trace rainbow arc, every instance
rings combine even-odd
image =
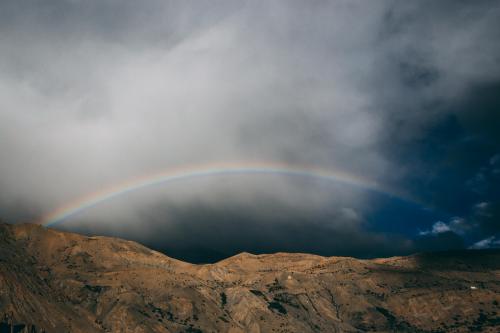
[[[141,176],[100,190],[81,197],[58,208],[41,218],[39,223],[49,227],[62,222],[82,212],[114,198],[152,186],[168,184],[173,182],[197,178],[233,175],[281,175],[297,177],[304,177],[345,184],[397,198],[401,200],[419,205],[416,201],[397,191],[390,189],[363,177],[338,170],[299,166],[293,166],[285,164],[267,162],[247,163],[241,162],[237,163],[230,163],[208,164],[191,167],[173,168]]]

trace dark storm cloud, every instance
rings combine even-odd
[[[414,240],[415,248],[420,252],[422,252],[452,250],[465,249],[465,244],[463,238],[457,234],[451,231],[447,231],[439,233],[421,236]]]
[[[172,257],[192,262],[213,262],[244,251],[256,254],[280,252],[294,252],[313,253],[328,256],[345,256],[372,257],[411,253],[416,251],[411,240],[401,236],[378,232],[366,232],[364,219],[352,208],[332,208],[320,210],[303,209],[287,205],[280,201],[261,199],[250,204],[227,200],[223,203],[213,206],[200,201],[184,205],[165,205],[147,208],[139,214],[144,222],[141,227],[148,231],[135,239]],[[78,230],[85,233],[109,234],[128,238],[132,235],[126,230],[109,230],[103,225],[96,224],[91,227],[82,227]]]
[[[0,214],[13,223],[31,219],[81,195],[136,176],[181,165],[198,165],[212,161],[270,160],[349,171],[405,192],[424,204],[464,219],[480,238],[466,241],[479,241],[498,232],[499,173],[496,156],[500,153],[498,84],[500,80],[499,3],[494,1],[423,1],[415,2],[385,1],[274,1],[269,3],[222,1],[2,1],[0,7]],[[229,222],[220,222],[232,243],[215,246],[208,231],[187,240],[217,253],[232,253],[241,248],[258,251],[288,250],[338,254],[374,255],[398,252],[417,246],[404,237],[392,233],[384,219],[357,224],[354,229],[341,215],[316,213],[330,207],[338,214],[351,210],[358,215],[369,212],[378,201],[364,191],[350,192],[333,186],[326,195],[313,183],[298,184],[283,178],[277,186],[251,180],[233,184],[230,191],[241,214],[228,214],[231,209],[218,190],[225,185],[214,179],[202,184],[188,181],[173,199],[169,191],[170,214],[154,208],[149,216],[141,213],[146,205],[165,203],[165,195],[153,190],[136,201],[89,213],[92,221],[81,221],[80,228],[98,220],[115,229],[147,239],[145,230],[135,233],[140,225],[149,225],[154,229],[164,225],[191,226],[204,224],[196,209],[206,213],[209,226],[229,215],[248,227],[249,244],[233,233]],[[260,209],[262,192],[286,213],[289,226],[251,212]],[[479,202],[489,202],[491,217],[481,219],[472,211]],[[260,247],[254,247],[261,240],[257,226],[270,228]],[[420,230],[430,230],[437,220],[423,221]],[[459,242],[447,234],[450,246],[457,247]],[[193,206],[193,198],[202,198],[200,204]],[[407,233],[419,233],[413,224]],[[420,235],[439,239],[446,235]],[[467,239],[470,231],[457,235]]]

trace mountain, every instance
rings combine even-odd
[[[324,257],[307,254],[280,253],[265,255],[240,254],[214,264],[196,265],[175,260],[134,242],[108,237],[87,237],[30,224],[18,225],[0,224],[0,332],[99,332],[302,332],[500,332],[500,250],[447,252],[368,260],[340,257]]]

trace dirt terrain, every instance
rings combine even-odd
[[[0,332],[18,331],[23,332],[227,332],[232,333],[253,332],[500,332],[500,250],[449,252],[367,260],[344,257],[323,257],[314,255],[280,253],[265,255],[240,254],[214,264],[196,265],[175,260],[134,242],[108,237],[87,237],[34,225],[0,225]]]

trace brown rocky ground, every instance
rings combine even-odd
[[[0,330],[7,330],[7,319],[18,325],[32,325],[30,332],[133,332],[431,332],[500,332],[500,251],[469,251],[367,260],[339,257],[324,257],[306,254],[288,254],[254,255],[243,253],[212,265],[194,265],[175,260],[131,241],[105,237],[88,237],[32,225],[14,225],[0,224],[0,319],[5,318]]]

